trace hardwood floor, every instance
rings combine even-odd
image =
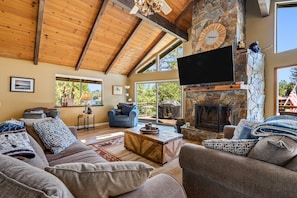
[[[103,125],[105,126],[98,126],[94,128],[86,129],[82,129],[78,130],[78,139],[82,141],[86,144],[90,144],[96,142],[96,136],[104,135],[113,133],[118,132],[122,132],[127,128],[120,128],[110,127],[107,125]],[[152,173],[152,176],[162,173],[165,173],[170,175],[174,177],[178,181],[182,184],[182,171],[179,164],[179,160],[180,159],[176,158],[175,159],[163,165],[164,166],[160,165],[155,166],[154,165],[155,169]],[[192,143],[199,144],[199,142],[192,141],[186,140],[182,140],[186,143]],[[140,157],[136,159],[147,163],[147,160],[141,157]]]

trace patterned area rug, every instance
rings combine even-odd
[[[118,133],[114,135],[112,135],[107,137],[106,135],[100,136],[97,137],[98,141],[98,142],[87,145],[90,147],[99,155],[105,159],[110,162],[119,161],[121,161],[121,159],[112,154],[106,150],[107,148],[118,145],[123,144],[124,140],[124,136],[123,133]]]

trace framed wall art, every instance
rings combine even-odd
[[[112,87],[112,94],[115,95],[122,95],[123,93],[123,87],[122,86],[114,85]]]
[[[13,92],[26,92],[33,93],[34,91],[35,80],[32,78],[15,77],[11,76],[10,79],[10,91]]]

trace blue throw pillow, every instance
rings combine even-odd
[[[134,105],[131,106],[127,105],[123,105],[122,108],[122,115],[129,115],[130,111],[136,108],[136,106]]]
[[[238,138],[239,139],[258,139],[258,137],[253,135],[252,133],[251,135],[252,128],[248,126],[243,126],[242,130],[241,130],[239,135]]]

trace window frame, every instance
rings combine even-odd
[[[89,105],[94,106],[103,106],[103,80],[99,78],[84,77],[80,76],[76,76],[60,74],[56,74],[55,77],[55,107],[81,107],[86,105],[86,101]],[[68,105],[68,103],[67,101],[67,105],[63,105],[62,98],[60,103],[57,103],[57,81],[69,81],[75,83],[79,83],[79,97],[80,103],[78,104],[74,104]],[[94,104],[93,100],[82,101],[81,99],[84,93],[83,94],[82,85],[83,83],[92,84],[97,84],[101,86],[99,95],[101,95],[100,104]],[[69,92],[68,90],[68,94],[69,96]]]

